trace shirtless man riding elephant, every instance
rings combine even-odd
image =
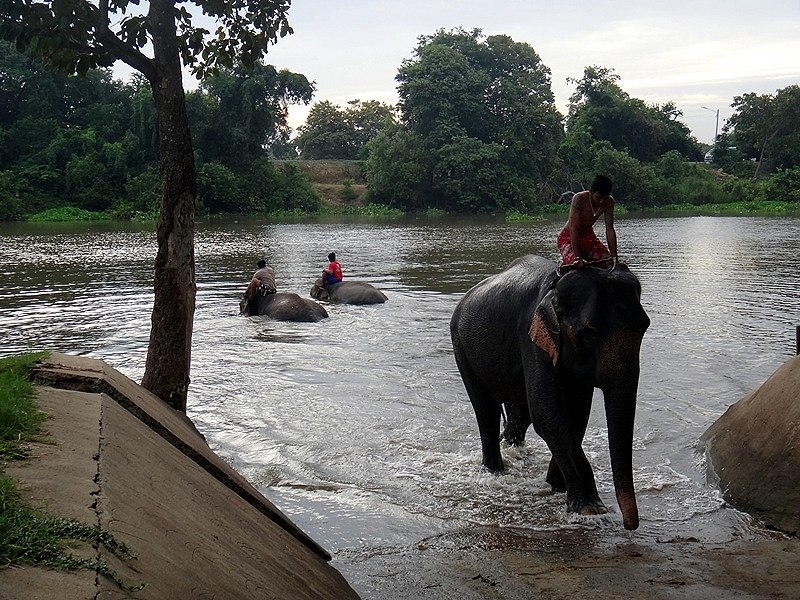
[[[613,216],[614,206],[614,199],[611,194],[612,188],[612,181],[604,175],[597,175],[591,185],[589,190],[576,193],[572,198],[568,220],[557,238],[557,246],[562,258],[561,267],[582,268],[586,263],[609,262],[617,263],[617,242]],[[607,247],[595,236],[593,226],[602,213],[604,218]]]

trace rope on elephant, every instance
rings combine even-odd
[[[584,261],[584,266],[606,269],[607,272],[611,272],[615,270],[618,264],[620,264],[617,258],[608,258],[592,261]],[[556,268],[556,277],[557,279],[561,277],[567,272],[573,270],[577,270],[577,260],[567,265],[561,264]]]

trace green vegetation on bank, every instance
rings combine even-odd
[[[308,119],[292,142],[286,119],[285,103],[310,103],[314,88],[304,76],[259,63],[252,72],[235,65],[207,78],[186,96],[197,175],[196,217],[233,214],[285,218],[307,215],[364,215],[476,213],[505,214],[509,220],[525,220],[558,210],[570,193],[584,190],[597,172],[611,176],[617,201],[631,210],[675,209],[666,207],[712,205],[707,212],[741,214],[754,202],[764,206],[756,211],[783,212],[774,203],[800,204],[800,123],[795,116],[800,108],[800,86],[789,86],[770,95],[747,94],[734,98],[732,118],[722,126],[715,148],[698,142],[681,120],[682,113],[674,104],[650,105],[626,93],[612,68],[587,65],[581,78],[570,80],[575,89],[564,116],[556,110],[547,67],[532,47],[503,35],[484,36],[480,30],[453,29],[422,36],[411,57],[398,66],[399,104],[394,107],[371,101],[354,100],[342,108],[325,101],[313,104]],[[0,72],[7,73],[13,94],[0,95],[0,220],[55,220],[115,219],[156,220],[160,199],[155,112],[149,84],[139,76],[126,83],[112,79],[110,70],[89,70],[85,78],[68,78],[47,70],[6,43],[0,41]],[[709,148],[710,165],[702,160]]]
[[[24,443],[34,438],[39,432],[39,426],[46,416],[34,406],[33,399],[33,388],[27,377],[35,364],[47,356],[47,352],[41,352],[0,359],[0,460],[20,458],[24,456]]]
[[[107,577],[129,592],[141,589],[144,585],[127,586],[107,563],[96,558],[79,558],[69,552],[69,548],[77,543],[101,544],[121,559],[134,558],[126,546],[117,542],[110,533],[94,525],[48,515],[27,505],[22,498],[13,478],[0,471],[0,563],[6,566],[24,564],[66,570],[86,569]],[[33,387],[30,381],[30,374],[35,365],[47,356],[46,351],[0,359],[0,461],[24,459],[27,454],[26,443],[41,437],[40,426],[47,416],[37,409],[33,401]]]
[[[800,214],[800,204],[782,201],[765,201],[746,201],[700,204],[673,204],[651,209],[647,211],[656,214],[680,213],[687,214],[722,216],[731,216],[747,214],[772,215]]]
[[[28,217],[27,221],[38,222],[69,222],[111,220],[111,215],[105,212],[89,211],[73,207],[59,207],[46,210],[35,214]]]

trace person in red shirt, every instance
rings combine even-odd
[[[322,276],[325,287],[326,286],[341,282],[343,278],[341,264],[336,260],[336,256],[334,252],[331,252],[328,256],[328,264],[323,271]]]

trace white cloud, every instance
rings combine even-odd
[[[314,101],[329,100],[340,105],[354,99],[396,102],[395,74],[403,59],[410,58],[420,35],[430,35],[440,28],[481,28],[486,35],[505,34],[532,46],[551,70],[553,90],[562,113],[575,86],[565,83],[568,77],[580,79],[586,66],[596,65],[613,69],[620,77],[620,86],[629,94],[650,103],[675,102],[684,113],[684,120],[700,141],[712,141],[716,116],[700,108],[704,105],[720,109],[720,122],[730,116],[733,97],[747,92],[770,93],[788,85],[800,83],[800,4],[795,0],[675,0],[671,2],[591,1],[555,2],[551,0],[391,0],[350,0],[341,3],[328,0],[294,0],[289,16],[295,34],[279,41],[267,54],[266,62],[304,74],[318,85]],[[309,107],[292,107],[291,124],[295,127],[303,122]]]

